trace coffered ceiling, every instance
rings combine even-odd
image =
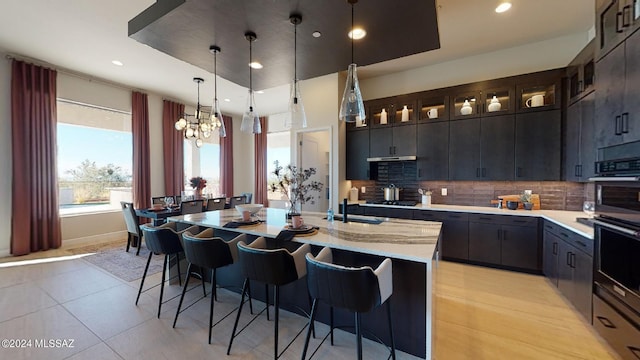
[[[328,39],[332,33],[336,33],[335,48],[348,52],[349,42],[344,34],[350,21],[350,10],[345,0],[226,0],[221,3],[268,4],[285,16],[273,31],[256,22],[256,28],[250,29],[253,20],[243,8],[226,19],[239,29],[235,40],[211,39],[211,33],[196,28],[215,25],[198,15],[181,20],[189,25],[174,31],[192,31],[204,48],[191,51],[199,53],[191,61],[180,58],[189,51],[181,49],[183,42],[167,44],[168,50],[158,50],[129,36],[129,22],[156,2],[152,0],[120,0],[98,1],[76,0],[53,1],[49,0],[2,0],[0,4],[0,51],[48,63],[61,70],[80,73],[89,78],[105,79],[131,88],[154,92],[190,104],[195,104],[196,87],[191,78],[198,76],[206,79],[200,91],[209,100],[213,93],[212,55],[207,52],[210,43],[219,41],[223,51],[219,58],[220,64],[224,61],[232,74],[220,77],[218,87],[219,96],[230,100],[221,104],[223,112],[241,113],[245,107],[247,78],[248,45],[242,34],[246,30],[254,30],[259,38],[254,47],[256,59],[265,63],[265,68],[253,71],[257,78],[264,77],[264,84],[282,82],[271,79],[267,73],[276,68],[287,74],[291,72],[287,61],[292,61],[292,52],[273,63],[264,51],[269,51],[270,36],[283,39],[277,52],[290,53],[292,44],[292,26],[288,21],[288,12],[297,6],[303,16],[299,34],[300,38],[300,53],[308,52],[312,39],[307,36],[313,24],[325,21],[310,15],[312,7],[331,4],[334,11],[323,16],[340,22],[334,28],[324,31],[322,39]],[[417,11],[399,7],[413,0],[360,0],[356,6],[356,21],[366,13],[367,3],[393,4],[396,8],[379,11],[371,16],[382,16],[383,20],[374,20],[364,41],[356,46],[356,60],[360,66],[366,61],[360,58],[367,46],[381,56],[397,45],[413,55],[382,61],[359,67],[359,76],[363,79],[435,64],[577,33],[586,33],[594,24],[594,0],[512,0],[513,6],[509,12],[500,15],[493,12],[498,0],[436,0],[435,8],[439,33],[440,49],[413,53],[411,46],[420,46],[422,35],[430,36],[431,32],[423,31],[407,36],[395,36],[394,31],[409,20],[425,27],[429,10]],[[288,99],[288,76],[283,85],[273,88],[255,87],[266,91],[255,98],[262,115],[286,110]],[[299,61],[300,74],[308,78],[316,67],[309,64],[314,61],[340,64],[339,70],[346,70],[349,59],[338,58],[330,46],[309,62]],[[181,12],[192,6],[207,6],[215,1],[189,0],[175,10]],[[550,52],[544,56],[562,58],[568,63],[571,56]],[[237,57],[231,54],[236,42],[239,50]],[[428,7],[433,5],[433,0],[419,2]],[[110,62],[117,59],[125,66],[115,66]],[[264,17],[276,16],[265,9]],[[154,37],[146,33],[147,41]],[[178,58],[169,54],[176,51]]]

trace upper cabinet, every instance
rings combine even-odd
[[[453,93],[450,98],[450,120],[459,119],[471,118],[480,116],[481,110],[481,94],[479,90],[463,90],[459,90]]]
[[[594,58],[595,48],[595,40],[592,40],[576,57],[569,65],[567,68],[567,76],[568,80],[567,89],[567,94],[568,104],[571,105],[594,90],[595,78],[595,62]]]
[[[498,88],[491,88],[482,91],[482,110],[483,116],[490,116],[513,113],[515,110],[515,103],[514,90],[513,86],[512,86]]]
[[[417,94],[418,113],[417,122],[422,123],[449,120],[449,96],[444,94],[438,94],[437,92],[430,91]]]
[[[602,5],[597,9],[596,20],[598,45],[597,50],[600,57],[604,56],[640,27],[640,0],[609,0]]]
[[[381,127],[389,127],[397,125],[402,125],[415,124],[416,120],[419,115],[417,109],[416,96],[412,95],[406,95],[368,101],[365,106],[369,112],[368,117],[370,126],[374,128]]]
[[[595,105],[596,126],[595,131],[596,146],[600,148],[640,140],[640,103],[637,98],[640,91],[640,31],[637,31],[616,46],[596,63],[596,79],[597,93]]]
[[[544,78],[528,83],[519,84],[516,88],[517,104],[517,112],[524,112],[554,109],[559,109],[561,106],[561,79],[557,78],[549,79]]]

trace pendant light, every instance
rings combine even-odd
[[[244,132],[258,134],[262,132],[258,113],[257,113],[255,105],[254,92],[252,86],[252,68],[253,67],[249,66],[250,83],[249,86],[247,102],[247,109],[243,115],[240,131]],[[249,42],[249,64],[253,63],[252,54],[252,42],[256,40],[257,38],[256,34],[252,32],[245,33],[245,37]]]
[[[211,127],[211,123],[208,117],[203,114],[203,108],[200,103],[199,99],[200,93],[200,84],[204,82],[204,79],[194,76],[193,81],[197,83],[197,103],[195,115],[184,113],[181,117],[175,124],[175,128],[179,131],[184,131],[184,135],[185,139],[195,139],[195,143],[197,147],[201,147],[203,144],[202,136],[206,137],[210,136]],[[193,117],[193,120],[189,119]]]
[[[366,116],[362,97],[359,86],[356,69],[356,65],[354,61],[354,38],[352,35],[351,40],[351,63],[348,68],[346,84],[341,103],[339,115],[340,120],[347,122],[364,122]],[[357,2],[357,0],[346,0],[351,6],[351,31],[353,31],[354,25],[354,6]]]
[[[217,53],[221,51],[220,47],[213,45],[210,47],[210,51],[214,56],[214,90],[213,107],[211,117],[211,121],[213,129],[217,128],[219,132],[219,137],[226,137],[226,129],[224,123],[223,116],[220,110],[219,103],[217,96]]]
[[[288,111],[285,122],[285,128],[289,129],[294,128],[306,128],[307,126],[306,116],[298,82],[297,71],[297,26],[301,23],[302,19],[301,15],[297,14],[292,14],[289,19],[294,26],[294,76],[290,91],[289,111]]]

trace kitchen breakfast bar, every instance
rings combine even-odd
[[[241,220],[235,210],[222,210],[172,217],[167,220],[179,223],[181,227],[197,225],[203,228],[213,228],[216,236],[229,239],[240,233],[248,234],[250,241],[259,236],[267,238],[270,248],[284,247],[292,251],[304,243],[312,245],[312,253],[317,254],[324,245],[332,248],[335,262],[345,266],[370,266],[375,267],[387,257],[392,260],[393,272],[393,294],[390,299],[393,319],[393,327],[396,349],[426,359],[431,359],[433,353],[434,295],[433,291],[439,251],[439,242],[441,231],[441,223],[437,222],[354,216],[349,216],[347,223],[337,220],[329,223],[323,214],[306,212],[302,214],[306,225],[317,227],[317,233],[295,236],[289,241],[278,241],[278,234],[287,226],[285,210],[266,208],[256,214],[256,218],[262,221],[258,224],[233,228],[223,227],[228,223]],[[281,291],[281,307],[288,310],[298,312],[295,306],[309,310],[309,302],[305,278],[301,280],[283,287]],[[389,344],[388,327],[386,323],[386,307],[379,307],[370,313],[363,315],[362,327]],[[240,287],[243,281],[238,263],[219,270],[216,274],[218,285],[226,287]],[[337,327],[353,327],[353,314],[335,309],[335,323]],[[329,309],[321,306],[316,320],[329,324]],[[265,295],[261,286],[252,287],[254,299],[263,300]]]

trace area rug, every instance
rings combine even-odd
[[[125,250],[125,244],[117,243],[110,243],[98,245],[90,245],[69,250],[75,254],[80,254],[93,253],[83,258],[85,260],[128,282],[136,280],[142,277],[149,254],[149,250],[143,245],[139,255],[136,255],[137,248],[131,248],[128,253]],[[151,260],[147,274],[149,276],[162,271],[164,256],[154,255]]]

